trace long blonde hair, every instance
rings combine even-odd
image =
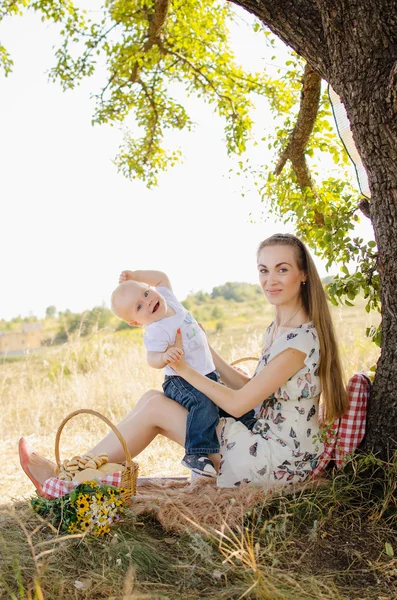
[[[306,274],[306,282],[301,287],[301,297],[303,305],[318,334],[320,350],[319,374],[321,382],[322,392],[323,416],[325,422],[330,423],[344,414],[348,406],[348,401],[344,381],[339,352],[331,316],[325,292],[315,265],[306,247],[300,239],[290,234],[275,234],[261,242],[258,249],[258,255],[264,247],[280,245],[290,246],[294,252],[298,268]]]

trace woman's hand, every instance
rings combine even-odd
[[[183,355],[183,350],[175,346],[170,346],[164,353],[163,355],[164,363],[167,364],[171,363],[178,362]]]
[[[172,355],[173,359],[167,364],[170,366],[180,375],[184,369],[188,366],[184,358],[184,355],[182,343],[182,335],[180,329],[178,329],[176,334],[175,343],[167,348],[166,355],[172,350]]]

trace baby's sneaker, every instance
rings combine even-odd
[[[203,454],[185,454],[181,462],[182,465],[192,470],[192,472],[202,476],[211,477],[216,477],[217,475],[215,468],[212,462],[207,455]]]

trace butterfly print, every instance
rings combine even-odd
[[[315,415],[316,411],[314,404],[311,409],[310,409],[308,414],[307,417],[307,421],[308,421]]]
[[[310,359],[312,355],[313,357],[314,351],[315,353],[315,348],[314,348],[310,351],[309,356]]]
[[[287,468],[288,471],[287,465],[291,465],[291,464],[288,460],[284,460],[286,461],[283,461],[282,465],[281,465],[276,468],[280,469]]]
[[[255,456],[256,458],[257,454],[258,442],[256,442],[256,443],[251,446],[250,445],[249,451],[250,455]]]
[[[267,404],[267,408],[269,408],[274,409],[276,402],[276,398],[274,397],[270,399],[269,399],[266,404]]]
[[[297,450],[292,452],[293,457],[299,458],[300,457],[303,455],[303,452],[299,451],[301,450]]]
[[[270,428],[270,424],[262,419],[259,419],[255,424],[252,431],[255,433],[260,434],[266,433]]]
[[[282,413],[278,413],[273,421],[274,424],[278,425],[286,420],[286,417],[284,417],[280,414]]]
[[[251,480],[249,480],[246,478],[242,480],[235,483],[234,486],[238,487],[243,483],[247,483],[247,484],[251,482]]]
[[[284,471],[274,471],[274,477],[276,480],[280,480],[283,479],[287,472],[283,470]]]
[[[311,375],[310,373],[306,373],[305,375],[305,379],[310,383],[311,383]]]
[[[226,460],[221,460],[219,464],[219,469],[220,471],[222,467],[225,461]]]
[[[297,386],[300,387],[301,387],[303,381],[301,377],[299,376],[297,379]]]
[[[278,438],[277,437],[275,441],[279,443],[282,447],[286,447],[287,445],[284,441]]]
[[[289,436],[292,438],[296,438],[296,434],[295,430],[291,427]]]
[[[232,442],[230,443],[229,443],[226,445],[226,449],[229,450],[230,450],[235,446],[236,442]]]
[[[312,336],[313,336],[313,340],[316,340],[317,338],[316,334],[313,332],[311,332]]]
[[[303,415],[304,413],[305,415],[305,409],[303,407],[295,406],[295,407],[299,414]]]
[[[308,428],[307,431],[307,436],[308,438],[311,434],[311,428]]]
[[[319,369],[317,369],[314,371],[314,374],[317,378],[319,375]]]
[[[296,450],[292,452],[292,455],[297,458],[303,455],[303,452],[300,451],[300,442],[297,440],[295,439],[293,440],[294,444]]]
[[[290,398],[286,392],[284,390],[283,395],[284,400],[289,400]]]
[[[259,413],[259,419],[264,420],[262,419],[267,419],[269,414],[269,409],[267,406],[263,405],[262,406]]]
[[[316,468],[318,459],[317,460],[316,454],[312,454],[309,452],[305,452],[305,453],[302,458],[302,462],[309,462],[312,469],[314,469]]]
[[[302,460],[305,461],[311,461],[315,459],[316,458],[316,454],[314,453],[305,452],[303,457]]]
[[[316,385],[314,385],[310,387],[310,391],[312,395],[315,395],[315,393],[317,389]]]
[[[267,466],[265,465],[264,467],[258,470],[257,469],[257,474],[262,475],[260,476],[264,476],[267,472]]]
[[[278,402],[276,406],[276,410],[280,411],[282,409],[282,405],[281,402]]]
[[[307,382],[301,392],[301,397],[306,398],[310,397],[309,396],[309,387]]]
[[[295,338],[295,336],[296,338],[298,334],[295,333],[291,333],[287,335],[287,340],[290,340]]]
[[[270,353],[263,355],[261,359],[264,363],[264,365],[267,365],[267,362],[270,356]]]

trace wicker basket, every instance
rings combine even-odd
[[[119,440],[123,448],[126,459],[125,464],[126,468],[121,475],[121,487],[123,487],[125,491],[122,495],[125,500],[136,495],[136,491],[138,468],[138,464],[132,460],[131,455],[124,439],[116,427],[111,422],[109,419],[98,412],[90,409],[80,409],[71,413],[63,420],[58,429],[55,441],[55,456],[58,469],[60,469],[61,465],[59,447],[60,435],[66,423],[75,416],[81,414],[90,414],[99,418],[107,424],[113,431]]]
[[[253,357],[249,356],[247,357],[243,357],[234,361],[230,363],[230,366],[234,366],[246,361],[251,360],[258,362],[259,359],[257,357]]]

